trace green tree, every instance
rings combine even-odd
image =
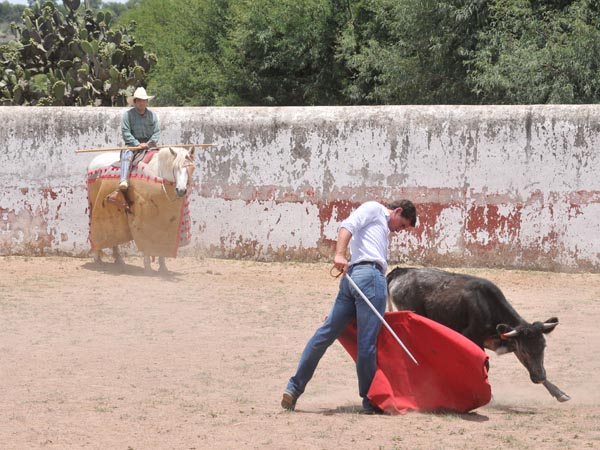
[[[231,89],[237,93],[241,104],[256,105],[324,105],[345,103],[342,91],[349,73],[341,62],[336,59],[336,43],[342,28],[351,16],[347,1],[329,0],[307,0],[300,2],[293,0],[240,0],[231,7],[231,25],[224,51],[226,59]]]
[[[131,28],[109,29],[112,17],[109,12],[87,10],[79,13],[80,0],[63,0],[67,13],[63,14],[53,1],[40,2],[36,0],[31,7],[24,10],[21,24],[12,26],[16,39],[0,47],[0,103],[7,105],[98,105],[106,106],[125,104],[127,94],[132,87],[144,84],[149,70],[156,62],[154,55],[146,53],[141,45],[137,43],[131,34]]]
[[[0,22],[4,22],[9,23],[15,21],[19,19],[25,7],[21,5],[13,5],[9,3],[10,2],[6,1],[0,2]]]
[[[523,0],[509,2],[497,0],[490,5],[490,22],[478,35],[478,45],[468,61],[470,67],[467,84],[483,103],[511,104],[578,103],[597,103],[600,99],[600,2],[587,0],[569,1],[532,2]]]
[[[477,33],[485,23],[487,2],[483,0],[455,0],[451,1],[425,0],[360,0],[352,3],[353,19],[342,35],[337,55],[353,73],[345,92],[351,102],[365,104],[427,104],[444,103],[451,104],[476,102],[476,98],[465,84],[467,72],[464,62],[469,53],[475,46]]]
[[[341,89],[348,74],[335,57],[335,45],[341,22],[347,21],[348,9],[346,0],[226,0],[140,0],[139,6],[123,15],[121,21],[127,21],[135,17],[139,25],[135,35],[145,47],[156,53],[159,63],[150,76],[149,88],[157,95],[156,104],[187,105],[291,105],[334,104],[343,100]]]
[[[151,92],[156,95],[155,104],[160,105],[185,106],[195,106],[228,104],[229,93],[224,86],[225,75],[222,67],[220,46],[228,23],[228,2],[223,0],[141,0],[137,7],[124,13],[120,19],[120,24],[135,19],[137,23],[136,38],[157,55],[158,63],[150,75],[148,87]]]

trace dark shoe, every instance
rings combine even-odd
[[[291,392],[286,390],[283,394],[281,402],[281,406],[285,409],[289,411],[294,411],[296,403],[298,397]]]
[[[384,411],[378,408],[373,406],[374,407],[360,409],[359,414],[361,415],[383,415]]]

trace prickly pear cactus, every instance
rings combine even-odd
[[[37,1],[24,10],[21,24],[11,24],[11,30],[16,39],[0,47],[0,105],[113,106],[125,105],[127,96],[134,87],[144,85],[148,72],[156,63],[156,57],[144,51],[131,34],[135,26],[133,22],[127,27],[111,29],[111,13],[104,11],[80,10],[81,0],[62,0],[67,14],[62,14],[53,1]]]

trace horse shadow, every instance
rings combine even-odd
[[[170,281],[177,281],[182,274],[183,273],[168,270],[165,272],[154,270],[148,272],[142,267],[124,262],[120,264],[116,264],[112,262],[98,262],[90,261],[83,264],[82,268],[86,270],[117,276],[127,275],[131,276],[148,277],[158,277]]]

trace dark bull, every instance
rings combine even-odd
[[[532,382],[542,383],[558,401],[566,401],[571,398],[546,379],[546,373],[543,365],[544,359],[545,340],[544,335],[552,332],[558,324],[558,318],[551,318],[544,322],[527,323],[508,302],[498,287],[488,280],[467,275],[426,268],[396,268],[387,275],[388,291],[388,305],[390,310],[409,310],[442,324],[462,334],[482,348],[486,348],[501,354],[514,352],[521,363],[527,368]]]

